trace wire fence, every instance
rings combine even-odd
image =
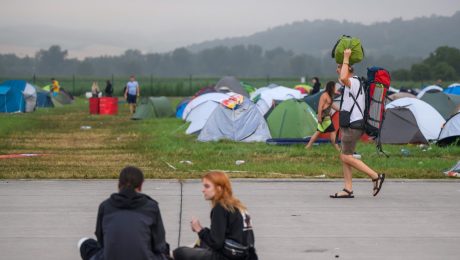
[[[141,95],[146,96],[191,96],[202,88],[216,84],[220,78],[206,77],[194,77],[193,75],[181,78],[173,78],[157,77],[153,76],[147,77],[137,77],[136,79],[140,84]],[[97,81],[100,91],[104,92],[107,80],[111,81],[114,91],[113,96],[122,96],[124,88],[129,79],[126,76],[120,77],[114,75],[105,78],[99,77],[81,77],[77,76],[53,77],[59,81],[60,86],[73,95],[78,96],[85,95],[86,92],[91,92],[92,82]],[[238,80],[257,88],[268,85],[272,83],[288,87],[293,87],[301,82],[299,78],[273,78],[268,76],[265,78],[241,78]],[[21,79],[31,83],[36,86],[41,87],[51,84],[51,76],[42,76],[34,75],[29,77],[15,78],[0,77],[0,81],[15,79]]]
[[[139,83],[141,91],[141,95],[146,96],[175,96],[182,97],[194,95],[197,91],[204,87],[210,86],[216,84],[220,78],[216,77],[194,77],[192,74],[187,77],[177,78],[156,77],[153,75],[135,78]],[[53,77],[59,81],[61,87],[75,96],[82,96],[87,92],[91,92],[91,86],[94,81],[98,82],[100,90],[104,92],[107,80],[111,81],[114,91],[113,96],[122,96],[124,88],[129,79],[128,77],[112,75],[106,78],[100,77],[85,77],[73,75],[74,76]],[[256,88],[266,86],[272,83],[291,88],[301,83],[300,78],[288,78],[268,76],[264,78],[239,78],[239,80]],[[0,77],[0,82],[12,79],[21,79],[31,83],[36,86],[41,87],[51,84],[51,76],[32,75],[20,78]],[[422,88],[427,85],[431,85],[431,82],[396,81],[392,81],[392,86],[396,88]],[[332,80],[337,81],[337,78],[321,78],[323,88],[328,80]],[[445,87],[452,82],[444,82]],[[305,84],[310,84],[308,77]]]

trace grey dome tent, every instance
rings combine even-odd
[[[401,98],[386,105],[385,118],[384,123],[383,121],[380,137],[381,143],[392,144],[423,143],[427,143],[431,140],[437,140],[442,126],[445,122],[442,116],[431,106],[425,102],[414,98]]]
[[[452,144],[460,145],[460,113],[457,113],[449,119],[447,121],[441,131],[438,140],[437,144],[440,146],[446,146]]]
[[[430,93],[426,92],[420,99],[431,105],[433,107],[446,119],[450,118],[452,114],[456,113],[455,109],[458,104],[458,99],[452,97],[442,92]]]
[[[245,89],[241,84],[239,80],[232,76],[225,76],[218,81],[214,89],[218,92],[226,93],[227,92],[232,92],[243,95],[243,96],[248,97],[249,97],[249,95]]]
[[[385,110],[385,118],[384,122],[382,126],[380,139],[381,143],[388,144],[399,144],[418,143],[422,143],[427,144],[428,140],[424,136],[418,126],[417,121],[415,117],[411,111],[407,108],[401,107],[397,107]]]
[[[135,112],[131,119],[137,120],[153,118],[169,117],[173,117],[175,113],[172,106],[170,102],[166,97],[162,96],[163,97],[145,97],[141,99],[140,103],[137,107]]]
[[[268,126],[263,116],[257,108],[249,99],[245,98],[243,103],[233,110],[221,105],[218,106],[210,116],[198,137],[198,141],[206,142],[209,141],[217,141],[223,139],[227,139],[235,141],[250,142],[265,142],[266,140],[271,138]]]

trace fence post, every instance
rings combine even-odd
[[[150,95],[153,96],[153,73],[151,73],[150,76]]]
[[[115,86],[114,75],[112,72],[111,76],[111,80],[112,86],[113,94],[115,97]]]
[[[190,74],[189,79],[189,93],[186,94],[186,96],[191,96],[193,93],[192,87],[192,83],[193,79],[192,74]]]
[[[33,76],[33,79],[32,80],[34,85],[36,85],[36,74],[34,72]]]
[[[75,95],[76,97],[75,88],[75,74],[73,74],[72,77],[72,95]]]

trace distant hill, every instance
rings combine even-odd
[[[214,40],[188,46],[189,50],[194,52],[218,46],[253,45],[258,45],[267,50],[279,47],[299,53],[303,53],[319,57],[329,54],[338,37],[344,34],[361,38],[366,54],[374,56],[389,55],[400,57],[426,57],[429,53],[434,51],[437,47],[446,45],[453,47],[460,48],[460,10],[450,17],[434,16],[417,18],[410,20],[395,19],[389,22],[381,22],[370,25],[348,22],[341,22],[333,20],[321,20],[297,22],[277,27],[248,36]]]

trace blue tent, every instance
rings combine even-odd
[[[449,94],[451,94],[460,95],[460,84],[458,84],[458,85],[450,87],[444,90],[444,93]]]
[[[37,87],[36,86],[37,96],[37,107],[54,107],[50,92],[46,91],[43,90]]]
[[[176,116],[177,118],[181,118],[182,120],[182,117],[184,110],[187,105],[191,100],[191,99],[192,98],[189,97],[185,98],[177,105],[176,110]]]
[[[4,82],[0,84],[0,112],[5,112],[9,113],[14,112],[31,112],[35,110],[36,104],[36,91],[34,87],[25,81],[21,80],[10,80]]]

